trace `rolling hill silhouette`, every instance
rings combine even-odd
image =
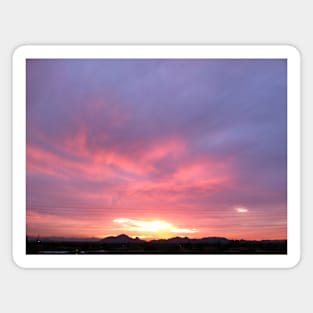
[[[54,254],[58,253],[79,254],[287,254],[287,240],[243,240],[245,239],[236,240],[228,239],[224,237],[207,237],[196,239],[185,237],[175,237],[167,239],[157,239],[148,241],[138,238],[132,238],[125,234],[121,234],[117,236],[109,236],[101,239],[93,238],[78,238],[75,240],[72,238],[52,238],[54,237],[36,239],[33,237],[27,237],[26,244],[26,248],[27,254]]]
[[[124,234],[123,234],[116,236],[112,236],[106,237],[100,240],[101,243],[114,244],[122,244],[131,243],[135,243],[146,242],[136,237],[137,238],[132,238]]]

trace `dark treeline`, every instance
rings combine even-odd
[[[70,239],[61,239],[45,238],[41,239],[27,238],[26,243],[26,253],[29,254],[287,254],[287,240],[263,240],[259,241],[247,240],[229,240],[225,238],[215,237],[211,237],[199,239],[193,239],[177,237],[168,239],[147,241],[141,240],[137,238],[133,239],[125,235],[121,235],[116,237],[108,237],[101,240],[86,240],[80,239],[76,240]]]

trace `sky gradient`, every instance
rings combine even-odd
[[[253,59],[162,60],[152,59],[127,60],[73,59],[28,59],[27,64],[27,200],[27,232],[28,236],[101,237],[123,233],[147,239],[186,236],[193,238],[221,236],[231,239],[287,239],[287,60]]]

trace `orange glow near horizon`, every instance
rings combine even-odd
[[[244,224],[254,219],[256,215],[242,217],[242,213],[235,213],[235,215],[230,215],[229,220],[222,223],[212,220],[209,228],[202,226],[198,228],[191,227],[187,228],[187,223],[174,224],[163,219],[157,219],[149,218],[145,219],[127,218],[117,218],[110,221],[103,219],[95,218],[87,220],[83,218],[76,219],[61,217],[55,215],[39,213],[28,211],[27,218],[27,232],[28,236],[52,237],[95,238],[104,238],[110,236],[117,236],[123,234],[133,238],[137,237],[144,240],[163,239],[167,239],[175,237],[204,238],[205,237],[225,237],[229,239],[244,239],[251,240],[274,239],[286,239],[287,237],[285,222],[273,223],[259,227],[252,227]],[[230,224],[225,231],[224,225]],[[182,228],[176,225],[184,225]],[[193,219],[188,220],[190,224]],[[230,226],[237,223],[237,226]],[[262,235],[259,234],[262,229]]]
[[[138,220],[126,218],[119,218],[112,221],[118,224],[122,227],[118,228],[122,233],[124,232],[133,234],[132,236],[147,238],[170,238],[174,236],[181,235],[193,234],[198,232],[198,230],[194,228],[189,229],[185,228],[179,228],[172,224],[168,222],[161,220],[152,220],[147,221],[143,220]]]

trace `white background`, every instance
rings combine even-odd
[[[312,295],[313,251],[312,247],[313,234],[310,195],[313,153],[311,133],[312,135],[313,97],[308,86],[312,85],[313,47],[310,30],[312,25],[310,1],[250,1],[189,1],[135,1],[71,1],[18,1],[0,1],[0,37],[1,41],[0,58],[0,116],[1,160],[0,164],[1,182],[0,236],[1,240],[0,277],[1,298],[0,307],[1,312],[171,312],[296,312],[310,312],[313,308]],[[287,270],[22,270],[12,263],[11,175],[11,55],[14,48],[21,44],[37,44],[58,43],[92,44],[121,43],[143,43],[268,44],[294,44],[302,54],[302,129],[303,133],[302,148],[302,260],[296,268]]]

